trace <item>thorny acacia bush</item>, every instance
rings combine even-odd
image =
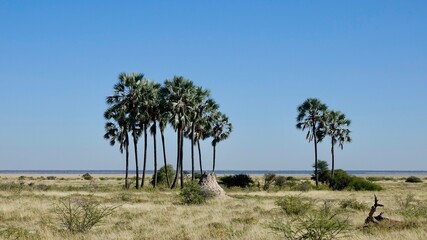
[[[306,213],[313,208],[314,205],[313,200],[299,196],[287,195],[276,201],[276,205],[277,205],[288,215],[302,215]]]
[[[64,200],[60,200],[54,207],[54,211],[56,215],[61,226],[74,233],[81,233],[86,232],[94,226],[102,221],[102,219],[114,213],[114,210],[119,206],[105,206],[94,200],[90,197],[76,196],[69,196]]]
[[[350,224],[348,219],[342,218],[336,213],[333,212],[330,205],[325,202],[324,206],[318,210],[314,210],[304,215],[299,215],[285,220],[281,219],[277,219],[272,223],[270,224],[270,228],[274,230],[278,233],[284,236],[285,239],[294,240],[329,240],[334,239],[341,235],[345,234],[350,228]]]

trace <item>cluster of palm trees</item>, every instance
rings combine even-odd
[[[345,115],[339,111],[329,110],[326,104],[322,103],[319,99],[313,98],[308,98],[297,108],[298,114],[296,128],[303,131],[307,129],[307,133],[306,138],[309,142],[314,141],[315,157],[315,176],[316,186],[318,186],[318,167],[317,148],[317,144],[323,140],[327,136],[329,136],[331,140],[331,161],[332,159],[331,177],[334,178],[334,165],[335,159],[334,152],[334,148],[337,142],[342,150],[345,142],[351,142],[350,131],[348,128],[351,124],[351,120],[347,119]]]
[[[126,163],[125,180],[125,187],[129,188],[128,174],[129,164],[129,151],[130,139],[132,139],[135,159],[136,181],[135,188],[144,187],[147,161],[147,140],[149,131],[153,139],[154,151],[154,172],[153,187],[157,186],[157,128],[159,128],[162,142],[164,165],[167,166],[164,132],[169,124],[177,134],[177,156],[175,177],[171,183],[165,166],[168,187],[175,188],[178,183],[178,176],[180,176],[180,186],[184,186],[183,158],[184,144],[184,138],[191,139],[191,172],[192,180],[195,179],[194,149],[197,144],[199,159],[200,173],[203,173],[200,145],[200,140],[212,139],[213,153],[213,173],[215,169],[216,144],[228,138],[232,130],[232,125],[227,116],[219,111],[219,106],[210,96],[210,92],[199,86],[195,86],[193,82],[181,76],[174,76],[172,80],[165,80],[163,85],[147,79],[140,73],[121,73],[118,78],[118,82],[114,85],[114,94],[106,99],[108,107],[104,114],[106,121],[104,138],[110,141],[111,146],[118,143],[121,154],[125,152]],[[144,147],[141,186],[139,182],[138,141],[144,135]]]

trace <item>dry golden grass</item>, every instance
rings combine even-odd
[[[226,190],[233,199],[225,200],[211,200],[205,205],[187,206],[180,203],[178,190],[154,190],[149,186],[142,190],[122,190],[123,179],[115,177],[95,177],[93,181],[84,180],[78,177],[61,177],[51,180],[34,176],[19,179],[18,176],[1,176],[0,181],[0,239],[282,239],[281,235],[270,230],[269,225],[274,218],[286,217],[274,201],[288,194],[300,195],[314,199],[319,206],[325,201],[332,202],[335,208],[339,208],[339,202],[344,199],[354,199],[369,206],[373,204],[373,192],[325,191],[327,190],[302,192],[292,191],[279,191],[273,192],[238,190]],[[113,215],[106,217],[102,222],[86,233],[73,234],[61,228],[53,208],[59,200],[64,199],[73,194],[88,195],[108,206],[120,205]],[[375,229],[363,232],[362,227],[367,214],[366,210],[357,210],[347,209],[342,213],[350,219],[352,231],[343,239],[427,239],[427,231],[425,227],[427,216],[416,218],[417,226],[403,230],[395,229]],[[412,194],[423,203],[427,203],[427,183],[410,184],[398,179],[377,182],[386,189],[375,193],[385,206],[382,210],[385,217],[404,222],[409,221],[400,214],[396,198]]]

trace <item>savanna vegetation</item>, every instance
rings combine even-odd
[[[142,189],[123,189],[123,177],[115,176],[99,176],[92,174],[92,180],[86,180],[81,176],[57,176],[53,178],[34,176],[1,176],[0,181],[0,239],[177,239],[330,239],[334,238],[347,239],[426,239],[427,203],[426,183],[406,183],[404,178],[393,177],[376,181],[383,189],[382,191],[340,191],[318,190],[309,177],[290,177],[275,175],[276,179],[280,178],[285,181],[284,186],[273,180],[268,191],[264,190],[264,176],[251,176],[254,183],[245,188],[223,186],[230,199],[210,198],[209,193],[201,191],[197,184],[192,183],[190,174],[183,179],[186,183],[183,190],[167,188],[167,184],[159,184],[155,189],[150,183]],[[363,224],[373,202],[374,193],[384,206],[379,211],[384,212],[383,216],[392,219],[388,225]],[[308,182],[312,188],[298,190],[295,186],[301,185]],[[147,175],[147,182],[151,180]]]
[[[351,122],[343,113],[330,109],[318,99],[309,98],[298,107],[297,128],[307,132],[306,139],[314,144],[314,171],[311,177],[284,176],[269,172],[262,176],[252,176],[245,174],[218,176],[218,182],[225,191],[225,198],[216,198],[215,189],[206,188],[198,182],[205,176],[200,141],[210,139],[212,147],[213,173],[215,170],[217,145],[232,133],[232,125],[227,116],[219,110],[219,105],[212,99],[209,91],[180,76],[176,76],[162,84],[146,79],[143,74],[135,73],[130,74],[122,73],[113,88],[115,92],[106,99],[108,107],[104,114],[106,120],[104,137],[124,155],[125,177],[97,176],[87,173],[77,177],[4,176],[0,178],[0,239],[284,239],[314,239],[318,240],[342,238],[349,239],[427,239],[427,193],[423,190],[427,185],[419,178],[413,176],[406,178],[355,177],[340,169],[335,169],[335,145],[342,149],[345,143],[351,142],[349,126]],[[168,165],[164,135],[166,127],[171,127],[176,133],[176,163]],[[330,138],[331,170],[327,162],[318,159],[318,144],[328,137]],[[188,150],[191,154],[191,171],[186,172],[183,166],[184,138],[190,142]],[[147,152],[148,140],[153,142],[153,176],[147,176]],[[374,217],[374,210],[368,211],[375,193],[375,207],[383,207],[385,219],[382,214]],[[136,176],[129,176],[130,153],[133,149]],[[159,164],[157,149],[157,138],[159,134],[161,139],[163,162]],[[197,148],[199,171],[195,169]],[[379,224],[375,217],[388,220]],[[377,205],[377,196],[382,201]]]

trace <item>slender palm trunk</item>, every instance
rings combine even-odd
[[[181,132],[179,128],[177,131],[177,156],[176,171],[173,183],[172,184],[171,189],[175,188],[176,187],[177,179],[179,174],[180,160],[180,136]]]
[[[214,173],[215,172],[215,168],[216,154],[216,144],[214,144],[213,147],[213,168],[212,172]]]
[[[194,121],[192,125],[191,142],[191,152],[192,168],[192,181],[194,181],[195,180],[194,167],[194,139],[195,126]]]
[[[201,155],[201,151],[200,142],[201,141],[197,140],[198,149],[199,161],[200,169],[200,173],[203,174],[202,162]]]
[[[183,145],[184,135],[183,130],[181,130],[181,134],[180,147],[181,148],[180,153],[180,176],[181,190],[184,186],[184,182],[183,165],[183,147],[184,143]]]
[[[153,136],[154,153],[154,176],[153,187],[155,188],[157,185],[157,156],[156,135],[156,123],[154,120],[153,126],[154,124],[153,129],[154,127]]]
[[[332,139],[331,151],[332,163],[331,173],[331,177],[334,178],[334,142],[335,144],[334,139]]]
[[[164,162],[166,176],[167,186],[170,187],[170,181],[168,172],[167,163],[165,148],[165,143],[164,134],[162,130],[161,129],[161,134],[162,146]]]
[[[125,178],[125,188],[128,189],[129,189],[128,179],[129,163],[129,148],[127,143],[125,147],[126,149],[126,163]]]
[[[143,169],[143,173],[141,187],[144,187],[145,178],[146,170],[147,151],[147,124],[143,124],[144,132],[144,156]]]
[[[317,143],[316,130],[315,123],[314,123],[312,128],[313,128],[314,145],[315,149],[315,175],[316,187],[318,187],[318,167],[317,150]]]
[[[136,135],[136,131],[133,131],[133,138],[134,148],[135,156],[136,172],[136,179],[135,188],[138,189],[139,187],[139,176],[138,155],[137,144],[138,140]]]

